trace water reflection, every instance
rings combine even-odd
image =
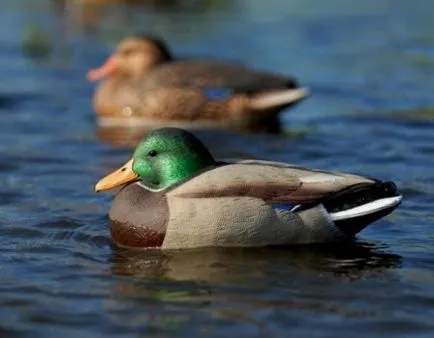
[[[199,130],[189,127],[188,125],[176,123],[165,123],[158,126],[149,126],[139,125],[135,126],[121,125],[105,126],[97,125],[96,132],[97,137],[100,141],[110,145],[115,148],[134,148],[140,140],[155,128],[160,127],[180,127],[195,133],[198,133]],[[200,129],[200,133],[213,132],[210,128],[206,129]],[[227,138],[219,139],[220,145],[227,139]],[[234,142],[232,140],[227,142]]]
[[[113,126],[96,126],[96,135],[99,140],[112,146],[113,147],[129,147],[127,148],[135,147],[140,140],[150,131],[150,128],[144,127]]]
[[[119,325],[140,325],[144,327],[185,330],[190,334],[195,326],[208,324],[221,331],[223,324],[264,326],[268,319],[289,325],[288,320],[298,323],[306,321],[306,316],[320,315],[354,318],[374,318],[381,314],[370,306],[373,298],[379,299],[377,285],[392,292],[401,282],[396,269],[401,265],[402,257],[382,250],[378,245],[349,242],[337,246],[261,249],[207,249],[165,252],[156,251],[138,252],[113,248],[109,273],[116,278],[111,299],[104,302],[104,309],[113,321]],[[363,299],[364,305],[354,305],[351,299]]]
[[[149,126],[143,125],[110,125],[106,126],[97,124],[95,133],[99,140],[113,147],[135,147],[140,140],[154,128],[167,127],[177,127],[186,129],[194,133],[224,133],[226,128],[198,127],[192,127],[192,125],[187,123],[178,123],[175,121],[167,121],[166,123],[162,123],[159,125],[153,125]],[[273,128],[281,122],[277,122],[274,126],[264,125],[262,129],[257,128],[251,129],[233,130],[245,135],[254,134],[271,134],[284,135],[288,137],[300,136],[300,131],[295,130],[294,134],[279,128],[279,132]],[[222,142],[228,143],[228,146],[233,143],[235,135],[233,133],[231,139],[222,138],[218,141],[222,146]]]
[[[260,249],[228,249],[216,248],[168,252],[152,251],[140,252],[117,249],[113,250],[111,261],[111,272],[116,275],[127,276],[143,279],[197,280],[212,283],[242,283],[245,287],[249,280],[253,282],[251,286],[255,286],[254,280],[257,279],[266,284],[289,273],[297,275],[303,272],[329,273],[336,277],[354,280],[368,277],[374,273],[377,279],[382,275],[387,279],[389,273],[401,265],[402,257],[398,255],[386,252],[373,244],[348,242],[340,245],[330,245],[311,247]]]
[[[198,133],[198,130],[190,127],[186,125],[175,123],[167,123],[157,126],[141,126],[139,125],[135,126],[121,125],[105,126],[97,125],[96,130],[96,136],[100,141],[110,145],[115,148],[134,148],[140,140],[155,128],[160,127],[179,127],[194,132]],[[208,128],[209,129],[201,129],[200,132],[212,132],[212,130]]]

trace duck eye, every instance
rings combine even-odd
[[[158,153],[154,150],[150,150],[152,151],[149,151],[148,156],[151,157],[155,157],[157,154]]]

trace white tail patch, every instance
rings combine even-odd
[[[300,88],[296,89],[287,89],[278,91],[274,91],[255,95],[255,96],[250,99],[250,108],[256,110],[262,110],[275,107],[282,106],[301,100],[309,95],[309,90],[306,88]]]
[[[396,196],[394,197],[390,197],[377,200],[346,210],[330,214],[333,221],[337,221],[342,220],[363,216],[375,213],[395,206],[401,203],[402,196]]]

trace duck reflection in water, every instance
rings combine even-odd
[[[299,248],[229,249],[217,248],[175,251],[134,251],[113,247],[110,273],[118,277],[111,299],[103,306],[113,321],[123,324],[127,315],[130,322],[147,327],[164,327],[178,330],[193,325],[200,325],[209,318],[233,322],[256,323],[265,311],[295,318],[309,314],[355,318],[362,316],[376,316],[369,309],[361,310],[362,305],[354,301],[359,293],[365,297],[368,305],[373,298],[378,300],[379,285],[393,293],[397,285],[401,284],[397,269],[401,264],[403,257],[384,251],[374,244],[348,242],[339,244]],[[135,309],[134,313],[143,313],[143,316],[131,316],[130,309]],[[191,311],[185,312],[186,304]]]
[[[241,249],[215,248],[174,251],[144,251],[126,250],[113,246],[111,272],[116,275],[123,276],[130,276],[136,279],[158,279],[206,281],[210,283],[236,283],[241,282],[245,287],[251,280],[251,286],[257,286],[258,279],[267,284],[277,281],[290,283],[294,276],[325,274],[349,280],[356,280],[367,277],[374,273],[378,279],[380,274],[385,279],[393,278],[393,270],[401,265],[402,257],[398,255],[386,252],[373,244],[349,241],[339,244],[330,244],[294,247],[290,250],[283,248]]]
[[[141,139],[151,132],[154,128],[152,127],[142,126],[114,125],[110,126],[96,125],[95,133],[98,140],[114,148],[135,148]],[[222,145],[224,142],[226,147],[232,147],[235,140],[239,137],[243,138],[245,136],[262,134],[264,137],[272,131],[268,128],[271,126],[266,126],[262,129],[247,129],[240,131],[236,134],[235,131],[211,128],[199,128],[199,129],[177,123],[173,123],[172,126],[179,127],[183,127],[187,130],[192,132],[199,133],[205,137],[209,135],[213,136],[220,135],[218,139],[215,140],[218,145],[218,149],[221,150]],[[281,132],[279,136],[290,138],[298,137],[304,135],[306,132],[302,130],[290,129],[292,130],[283,130],[283,127],[280,122],[276,121],[277,125],[276,126]],[[237,151],[240,152],[241,148]],[[165,125],[169,125],[167,122]],[[254,157],[254,155],[249,156]]]

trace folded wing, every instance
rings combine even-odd
[[[199,175],[171,191],[169,195],[188,198],[200,198],[237,196],[241,197],[245,196],[259,198],[268,203],[299,204],[312,203],[349,186],[362,183],[374,183],[374,181],[361,176],[316,170],[278,162],[246,160],[220,166]]]

